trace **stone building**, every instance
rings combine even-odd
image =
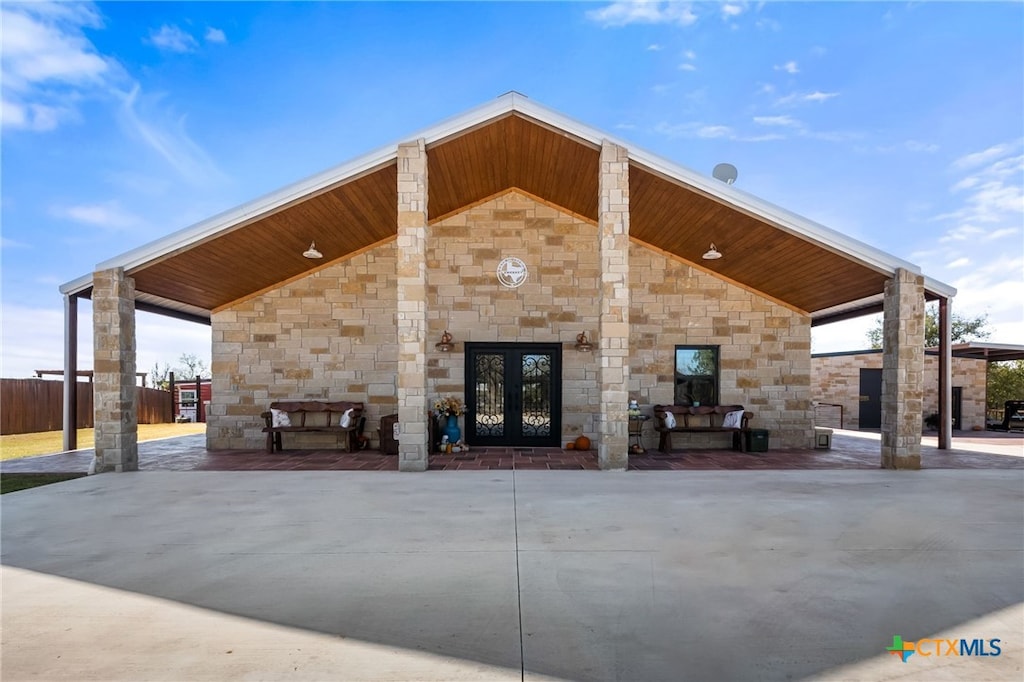
[[[275,399],[302,398],[364,401],[370,425],[391,412],[401,421],[400,469],[424,470],[428,459],[428,408],[438,396],[453,395],[468,403],[463,429],[470,444],[557,445],[583,433],[595,442],[602,469],[624,469],[627,461],[627,400],[646,405],[694,400],[746,406],[777,448],[813,446],[811,326],[883,310],[886,341],[882,461],[885,466],[915,467],[919,463],[924,300],[948,301],[956,290],[924,276],[917,267],[723,183],[636,148],[512,92],[420,133],[101,264],[94,273],[63,285],[70,330],[75,327],[77,298],[93,297],[96,344],[97,422],[98,471],[132,468],[135,444],[126,376],[134,372],[134,309],[150,310],[211,324],[213,389],[206,434],[210,448],[258,448],[263,442],[258,415]]]
[[[871,430],[881,428],[881,378],[883,354],[881,350],[864,350],[851,352],[816,354],[811,357],[812,399],[817,404],[842,406],[842,428]],[[951,415],[954,430],[984,429],[986,425],[986,373],[988,361],[982,358],[970,357],[957,357],[955,350],[952,362],[952,406]],[[937,352],[926,352],[924,360],[922,416],[924,420],[939,412],[938,395],[939,359]],[[818,408],[818,425],[839,427],[838,412]]]

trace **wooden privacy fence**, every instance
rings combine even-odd
[[[0,379],[0,435],[61,430],[63,426],[63,382],[38,379]],[[173,397],[170,392],[152,388],[136,387],[138,424],[169,423],[173,421]],[[93,424],[93,387],[91,383],[79,382],[77,394],[77,428],[91,428]]]

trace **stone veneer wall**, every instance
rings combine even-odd
[[[366,405],[366,433],[375,439],[381,416],[397,412],[396,376],[397,372],[397,253],[394,241],[212,315],[212,398],[208,416],[207,441],[210,448],[250,449],[265,446],[260,415],[272,401],[302,398],[363,401]],[[285,434],[285,448],[331,446],[337,443],[337,436],[326,434]]]
[[[813,414],[810,392],[810,318],[636,243],[630,248],[631,308],[630,312],[631,342],[630,398],[637,398],[641,404],[671,404],[674,399],[674,350],[676,345],[720,345],[720,403],[743,405],[755,414],[750,427],[770,430],[769,448],[804,448],[813,447]],[[728,441],[728,434],[674,434],[674,447],[720,446]],[[649,447],[658,443],[651,428],[644,443]]]
[[[428,342],[427,346],[428,394],[432,399],[442,395],[465,395],[465,342],[537,342],[562,344],[563,382],[562,434],[565,440],[584,434],[596,441],[600,391],[596,353],[578,353],[573,347],[577,333],[584,331],[592,338],[597,331],[599,310],[599,260],[597,226],[536,201],[521,193],[512,191],[431,225],[428,237],[427,256]],[[509,255],[521,258],[529,269],[528,281],[516,289],[503,288],[496,279],[497,264]],[[456,342],[455,352],[439,353],[433,347],[447,328]]]
[[[843,404],[843,424],[846,429],[859,429],[860,368],[882,369],[882,353],[879,351],[812,357],[812,397],[815,402]],[[952,387],[962,387],[961,416],[961,430],[972,430],[976,425],[983,428],[985,424],[986,378],[986,360],[953,357],[952,362]],[[925,417],[938,411],[938,379],[939,357],[925,354],[924,363],[924,388],[923,413]]]
[[[595,344],[600,310],[597,226],[513,190],[431,225],[427,241],[427,394],[430,402],[440,395],[465,395],[465,342],[542,342],[563,344],[563,441],[584,434],[596,441],[601,390],[596,354],[575,351],[575,335],[584,330]],[[210,448],[261,448],[265,442],[259,415],[272,400],[295,398],[364,400],[367,404],[367,431],[376,446],[379,417],[397,412],[396,244],[390,243],[213,315],[213,392],[207,431]],[[812,447],[810,392],[810,319],[633,242],[630,246],[630,395],[646,406],[673,401],[674,345],[679,344],[716,344],[721,346],[721,395],[724,403],[742,403],[755,414],[752,426],[771,430],[770,447]],[[528,282],[515,290],[497,284],[496,264],[507,255],[522,258],[530,270]],[[314,447],[335,437],[295,433],[286,447]],[[723,447],[725,439],[680,434],[678,445]],[[439,353],[434,346],[447,328],[456,343],[454,352]],[[645,446],[658,445],[653,429],[647,425]]]

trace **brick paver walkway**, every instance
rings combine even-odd
[[[203,434],[141,443],[139,447],[140,470],[210,471],[359,470],[398,471],[398,457],[371,450],[350,453],[333,450],[288,450],[270,455],[263,450],[208,451]],[[832,450],[771,449],[767,452],[744,453],[727,450],[677,450],[667,456],[651,449],[644,455],[630,455],[630,470],[850,469],[877,469],[880,460],[878,439],[866,434],[835,432]],[[596,451],[570,451],[557,448],[511,448],[476,448],[467,453],[430,455],[430,470],[557,469],[598,470]],[[1000,434],[983,437],[954,439],[956,449],[943,451],[926,445],[922,446],[924,468],[1024,469],[1024,434]],[[94,454],[90,449],[58,454],[11,460],[0,463],[0,473],[29,472],[86,472]],[[999,453],[976,451],[984,446]]]

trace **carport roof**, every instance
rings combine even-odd
[[[920,274],[919,267],[728,185],[640,149],[513,92],[403,139],[424,139],[428,153],[428,222],[432,223],[514,188],[596,225],[598,218],[599,151],[604,139],[629,150],[630,238],[811,316],[815,325],[880,310],[884,284],[900,267]],[[211,313],[394,239],[397,234],[397,142],[96,265],[98,270],[121,267],[135,280],[137,308],[207,322]],[[91,273],[60,286],[65,295],[91,296]],[[955,288],[925,277],[926,296],[930,299],[953,297]],[[713,241],[725,256],[714,262],[701,261],[701,255]],[[312,240],[326,258],[313,262],[300,255]]]
[[[951,352],[954,357],[981,359],[992,361],[1011,361],[1024,359],[1024,345],[1010,344],[1002,344],[983,342],[969,342],[951,345]]]

